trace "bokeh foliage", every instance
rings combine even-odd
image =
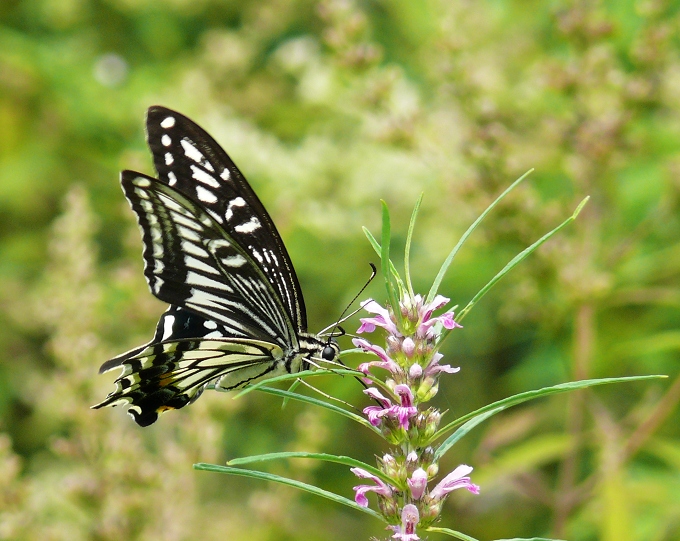
[[[425,293],[439,265],[466,226],[509,183],[532,166],[537,172],[489,217],[460,254],[440,291],[462,306],[513,255],[565,218],[586,194],[593,198],[575,226],[544,246],[479,304],[444,347],[449,363],[463,367],[460,374],[443,380],[441,407],[459,414],[513,393],[573,379],[651,373],[669,373],[667,382],[616,386],[532,403],[481,428],[451,456],[451,465],[470,463],[483,494],[452,497],[446,525],[482,539],[550,534],[575,541],[669,541],[680,537],[679,330],[680,284],[680,6],[669,0],[556,0],[552,1],[386,0],[4,0],[0,12],[0,540],[364,539],[386,535],[370,520],[293,491],[190,470],[193,462],[222,462],[235,456],[282,450],[326,451],[371,460],[378,441],[321,412],[253,393],[241,401],[211,392],[187,409],[166,415],[151,429],[138,429],[121,410],[89,411],[112,388],[110,376],[95,375],[102,360],[149,339],[163,305],[149,294],[142,278],[139,234],[115,179],[122,168],[153,171],[142,132],[144,109],[155,102],[177,109],[201,123],[225,147],[259,193],[285,239],[305,291],[313,331],[333,321],[366,278],[373,255],[359,228],[379,229],[379,198],[387,200],[393,214],[394,247],[402,246],[410,209],[421,191],[426,192],[412,253],[415,287]],[[272,465],[272,470],[349,495],[356,480],[343,468],[293,462]],[[320,386],[357,404],[366,403],[359,386],[348,378],[328,378]],[[379,283],[368,292],[383,301]]]

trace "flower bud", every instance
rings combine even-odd
[[[416,394],[417,397],[420,402],[426,402],[430,400],[437,394],[438,390],[438,382],[436,377],[429,376],[424,378],[418,387]]]
[[[411,379],[414,380],[418,378],[422,375],[423,371],[422,367],[417,363],[413,363],[410,368],[408,372]]]
[[[412,357],[415,351],[416,347],[415,343],[411,337],[405,337],[401,345],[401,348],[403,352],[408,358]]]
[[[398,520],[400,516],[399,507],[398,503],[392,498],[378,497],[378,507],[385,518],[389,520],[392,519],[392,521]]]
[[[405,463],[405,467],[407,475],[409,476],[418,468],[419,464],[419,456],[415,451],[411,451],[406,457]]]
[[[386,453],[380,460],[381,464],[380,470],[390,477],[397,479],[400,477],[400,473],[402,469],[395,459],[392,455]]]
[[[436,476],[439,470],[439,467],[437,463],[431,463],[426,469],[429,478],[432,478]]]
[[[411,494],[414,500],[419,500],[423,495],[427,486],[428,479],[428,475],[426,471],[421,468],[417,468],[413,473],[409,479],[407,480],[407,484],[411,492]]]
[[[387,355],[394,358],[396,354],[401,351],[401,342],[398,337],[391,335],[386,336]]]
[[[425,526],[429,524],[439,517],[441,513],[443,501],[433,502],[427,502],[428,498],[426,495],[421,506],[421,525]]]

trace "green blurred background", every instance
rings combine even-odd
[[[164,415],[156,425],[141,430],[119,409],[89,410],[112,389],[112,374],[96,375],[101,361],[148,340],[164,306],[150,295],[143,280],[140,236],[117,180],[121,168],[153,172],[143,133],[144,109],[156,103],[175,108],[199,122],[225,147],[260,195],[284,237],[304,290],[313,332],[332,322],[366,279],[374,256],[360,229],[364,225],[378,233],[381,197],[392,209],[395,248],[403,247],[409,213],[420,192],[426,192],[411,257],[416,288],[425,293],[445,256],[468,225],[509,183],[532,166],[537,171],[481,225],[452,266],[440,291],[462,306],[516,253],[563,220],[586,194],[593,198],[576,223],[541,248],[480,303],[444,346],[446,361],[463,370],[443,380],[437,403],[452,417],[514,393],[578,378],[665,373],[669,380],[612,386],[526,404],[475,430],[448,455],[442,470],[470,463],[482,495],[452,494],[441,524],[483,539],[544,534],[576,541],[668,541],[680,539],[680,431],[678,426],[680,323],[680,3],[668,0],[551,1],[355,0],[1,0],[0,5],[0,540],[357,540],[388,536],[377,521],[320,499],[256,481],[192,471],[194,461],[222,463],[237,456],[285,450],[307,450],[351,455],[369,462],[386,451],[373,435],[323,412],[255,393],[239,400],[210,391],[191,407]],[[344,467],[299,461],[264,465],[268,469],[351,497],[356,480]],[[354,379],[331,377],[317,385],[360,406],[368,403]],[[384,290],[377,279],[366,294],[384,301]]]

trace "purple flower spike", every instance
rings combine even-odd
[[[421,499],[423,495],[427,485],[428,479],[428,475],[426,471],[422,468],[417,468],[413,473],[410,479],[407,479],[407,483],[411,492],[413,499],[417,500]]]
[[[376,483],[376,485],[359,485],[352,488],[356,491],[355,498],[355,502],[362,507],[368,507],[368,500],[366,496],[366,493],[371,491],[388,498],[392,496],[392,488],[378,477],[361,468],[356,467],[349,470],[361,479],[369,479]]]
[[[360,333],[367,332],[369,333],[374,331],[376,327],[381,327],[387,330],[388,333],[397,336],[401,336],[401,335],[393,321],[391,319],[388,310],[379,305],[377,302],[372,299],[368,299],[362,303],[362,308],[371,313],[378,314],[374,317],[368,318],[360,318],[361,325],[357,332]]]
[[[461,488],[465,488],[475,494],[479,494],[480,488],[479,486],[472,483],[468,475],[473,469],[472,467],[465,465],[459,465],[454,471],[450,473],[441,481],[440,481],[430,493],[430,497],[435,501],[440,500],[452,491]]]
[[[399,541],[420,541],[419,537],[415,532],[416,527],[420,519],[418,510],[416,506],[412,504],[408,504],[403,507],[401,518],[402,518],[402,523],[401,527],[396,526],[392,528],[397,532],[391,538],[396,539]]]

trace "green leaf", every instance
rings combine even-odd
[[[454,258],[466,240],[491,210],[508,194],[530,174],[535,170],[530,169],[520,177],[497,198],[485,210],[473,223],[466,231],[453,249],[449,254],[440,269],[427,296],[426,303],[432,302],[437,293],[440,285],[446,273]]]
[[[458,426],[464,424],[444,441],[438,448],[435,454],[435,461],[440,458],[461,438],[473,428],[490,417],[512,406],[537,398],[594,386],[614,383],[638,381],[665,378],[665,375],[649,375],[645,376],[593,379],[565,383],[517,394],[480,408],[453,421],[436,432],[432,439],[435,440]]]
[[[405,280],[410,298],[414,298],[414,293],[410,273],[410,251],[413,233],[418,212],[424,196],[424,192],[421,193],[414,207],[410,221],[406,240],[404,262]]]
[[[202,463],[198,463],[193,466],[195,470],[214,472],[247,477],[269,481],[297,488],[304,491],[320,496],[370,515],[386,523],[384,518],[374,510],[360,506],[352,500],[309,484],[269,473],[226,466]]]
[[[288,389],[288,392],[293,393],[293,392],[298,386],[302,384],[302,380],[300,378],[296,378],[295,380]],[[285,397],[282,402],[281,408],[283,411],[287,405],[290,399],[290,397]]]
[[[355,370],[347,368],[325,369],[307,370],[295,373],[287,374],[261,380],[242,389],[232,398],[237,399],[244,395],[259,389],[263,386],[282,381],[302,379],[316,376],[329,375],[349,375],[357,377],[364,377],[364,374]],[[215,390],[220,391],[216,386]],[[229,391],[221,391],[224,392],[231,392]]]
[[[457,322],[461,321],[478,301],[505,275],[541,245],[558,232],[575,220],[589,199],[589,196],[582,200],[572,215],[554,229],[543,236],[516,256],[479,291],[462,311],[455,318]],[[449,331],[445,331],[442,335],[440,342],[444,340]]]
[[[375,238],[372,234],[366,227],[361,227],[365,235],[369,241],[375,252],[381,257],[382,255],[382,249],[381,245]],[[391,260],[390,262],[390,270],[395,280],[399,284],[401,283],[401,279],[395,266]],[[403,288],[403,284],[401,287]]]
[[[381,268],[386,284],[388,298],[393,311],[398,314],[399,307],[397,294],[395,291],[391,276],[390,261],[391,224],[390,219],[389,210],[385,201],[381,201],[382,207],[382,224],[381,247]]]
[[[479,541],[472,537],[457,531],[448,528],[444,528],[429,526],[431,527],[426,528],[426,531],[431,532],[441,533],[464,541]]]
[[[258,388],[259,391],[276,396],[278,396],[322,407],[346,417],[370,429],[376,433],[382,435],[379,429],[370,424],[368,420],[361,416],[336,405],[319,399],[281,389],[267,387],[263,386]]]
[[[343,464],[352,467],[359,467],[378,477],[387,483],[393,486],[398,486],[398,483],[375,467],[362,462],[353,458],[346,456],[322,453],[300,452],[278,452],[239,458],[228,461],[227,464],[232,466],[272,460],[291,458],[305,458],[335,463]],[[403,486],[398,488],[404,489]]]

